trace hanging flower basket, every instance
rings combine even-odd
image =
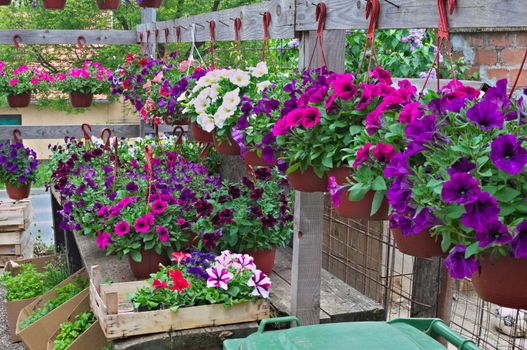
[[[240,153],[240,148],[238,144],[231,138],[233,137],[229,137],[225,140],[220,142],[215,134],[214,136],[213,134],[213,139],[215,147],[218,153],[226,155],[239,155]]]
[[[7,194],[10,199],[16,200],[20,200],[28,198],[30,193],[31,185],[25,185],[15,186],[7,184],[6,183],[6,188]]]
[[[0,6],[9,6],[11,4],[11,0],[0,0]]]
[[[56,10],[62,10],[65,8],[66,0],[43,0],[43,4],[45,9]]]
[[[351,175],[351,173],[352,169],[348,167],[337,167],[339,168],[334,168],[329,171],[328,172],[328,178],[331,177],[335,177],[335,179],[338,185],[343,185],[347,183],[347,177]]]
[[[298,191],[305,192],[324,192],[327,190],[328,180],[326,174],[321,178],[316,175],[312,167],[308,166],[305,172],[302,172],[298,169],[291,173],[287,175],[288,181],[292,188]]]
[[[162,265],[167,266],[170,264],[170,260],[166,254],[158,254],[153,250],[141,250],[141,262],[137,262],[132,259],[131,255],[128,256],[130,267],[135,277],[139,279],[145,279],[150,277],[150,274],[159,271],[159,264],[164,264]]]
[[[422,258],[429,258],[437,256],[445,256],[441,248],[441,240],[432,237],[428,231],[424,231],[416,235],[411,234],[405,237],[399,228],[391,228],[391,232],[394,239],[398,250],[403,253],[412,256]]]
[[[91,106],[93,101],[93,94],[88,94],[76,92],[71,92],[70,95],[70,100],[72,107],[77,108],[87,108]]]
[[[364,197],[364,198],[358,201],[349,200],[347,191],[343,191],[340,195],[340,205],[334,209],[338,215],[348,218],[358,220],[375,220],[380,221],[388,219],[388,215],[389,205],[386,199],[384,198],[378,211],[372,216],[371,213],[372,204],[374,199],[375,193],[374,191],[368,191]]]
[[[248,165],[255,166],[266,166],[264,167],[274,166],[276,163],[276,161],[270,164],[266,162],[264,158],[259,156],[256,152],[252,151],[248,151],[245,156],[244,163]]]
[[[97,5],[100,10],[116,10],[119,8],[120,4],[120,0],[96,0]]]
[[[191,125],[191,133],[194,140],[200,142],[206,142],[208,143],[213,142],[213,137],[212,133],[207,132],[202,129],[196,122],[192,122]]]
[[[472,282],[476,291],[482,299],[504,307],[516,309],[527,309],[527,259],[519,259],[508,256],[504,257],[492,257],[487,254],[480,256],[480,266],[479,271],[476,271],[472,277]]]
[[[162,4],[162,0],[138,0],[138,3],[140,7],[145,8],[160,8]]]
[[[276,246],[271,249],[259,250],[248,250],[246,253],[253,257],[256,267],[269,277],[272,272],[274,266],[276,254]]]
[[[24,94],[20,94],[8,95],[7,97],[9,106],[12,108],[21,108],[28,107],[30,103],[31,97],[31,93],[22,93]]]

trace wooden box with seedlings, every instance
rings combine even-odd
[[[173,267],[160,271],[153,280],[105,284],[101,284],[101,277],[98,266],[93,266],[90,287],[90,301],[91,307],[107,339],[114,339],[132,336],[223,325],[255,321],[268,318],[270,314],[270,308],[268,300],[255,297],[249,297],[240,302],[227,306],[226,303],[218,303],[194,306],[176,305],[166,302],[167,299],[158,303],[153,301],[156,297],[161,289],[169,294],[181,296],[188,292],[178,294],[176,290],[181,282],[162,281],[162,275],[174,276],[169,271],[176,271]],[[150,296],[154,299],[148,301],[144,304],[134,301],[134,295],[137,296],[142,291],[148,300]]]
[[[45,256],[38,258],[10,261],[6,264],[5,271],[0,277],[0,282],[6,290],[6,305],[10,337],[12,342],[21,341],[20,337],[16,335],[16,323],[20,312],[23,308],[32,303],[35,299],[60,283],[69,276],[65,260],[57,256]]]
[[[33,213],[32,205],[30,200],[22,200],[20,201],[0,201],[0,267],[3,267],[10,260],[22,258],[31,258],[33,253],[33,246],[29,229]]]
[[[56,330],[62,322],[66,321],[70,314],[82,301],[84,297],[88,295],[88,275],[83,268],[63,281],[55,287],[40,297],[36,298],[33,302],[22,309],[18,317],[16,325],[16,333],[30,350],[45,350],[47,342],[50,337]]]

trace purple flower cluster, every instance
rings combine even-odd
[[[35,151],[30,148],[26,147],[20,142],[6,142],[0,144],[0,182],[1,182],[16,186],[29,184],[35,179],[38,166],[37,157]]]

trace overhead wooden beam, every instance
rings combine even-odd
[[[269,11],[271,14],[271,21],[269,29],[269,37],[277,39],[294,37],[294,25],[295,17],[294,0],[272,0],[250,5],[219,11],[184,17],[174,20],[137,26],[138,33],[142,32],[145,39],[147,31],[150,31],[150,37],[153,41],[155,37],[155,29],[159,30],[158,42],[165,43],[164,29],[168,27],[169,31],[168,42],[176,42],[176,27],[181,25],[181,42],[191,42],[192,40],[190,28],[192,24],[196,24],[196,42],[206,42],[210,40],[209,21],[215,20],[215,33],[216,41],[234,41],[235,36],[234,31],[234,19],[239,17],[242,22],[240,33],[240,40],[262,40],[264,34],[262,20],[263,13]]]
[[[65,44],[77,45],[79,37],[84,37],[86,41],[84,45],[135,44],[137,43],[137,34],[135,30],[32,30],[14,29],[12,30],[0,30],[0,44],[4,44],[13,45],[13,39],[17,34],[20,39],[20,44],[40,44],[44,45]]]

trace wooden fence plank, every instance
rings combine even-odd
[[[34,30],[14,29],[12,30],[0,30],[0,44],[4,44],[13,45],[13,38],[16,34],[20,37],[22,45],[27,44],[69,44],[76,45],[79,36],[83,36],[86,40],[86,45],[97,45],[122,44],[133,45],[137,43],[137,34],[135,30]]]

